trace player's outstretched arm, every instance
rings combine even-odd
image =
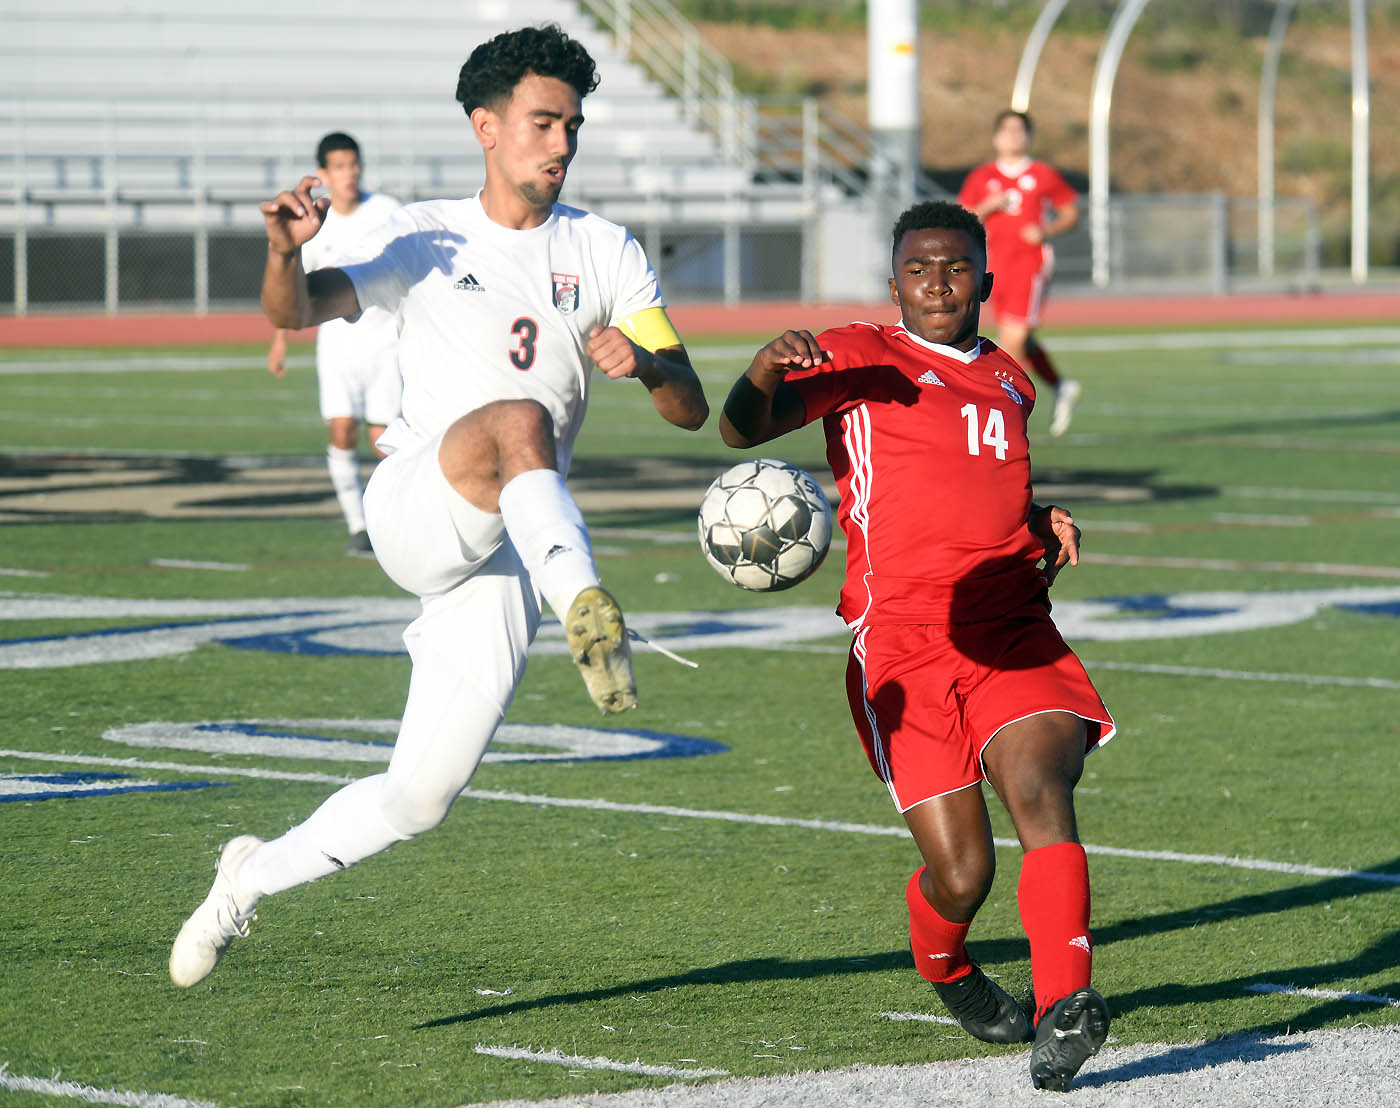
[[[656,411],[671,424],[690,430],[698,430],[705,422],[710,411],[702,387],[683,345],[676,344],[649,350],[633,341],[616,326],[608,327],[594,326],[590,332],[588,353],[601,372],[613,379],[634,377],[647,388]]]
[[[1027,524],[1032,533],[1044,543],[1045,574],[1048,585],[1052,584],[1063,565],[1077,566],[1079,562],[1079,549],[1082,532],[1074,523],[1072,515],[1066,510],[1054,505],[1042,507],[1033,504]]]
[[[269,248],[262,289],[261,304],[266,317],[278,328],[299,329],[331,319],[358,314],[360,309],[353,285],[340,270],[319,270],[308,277],[302,267],[300,248],[319,231],[330,203],[328,197],[312,200],[311,191],[319,182],[314,176],[301,178],[297,186],[260,205],[268,238]]]
[[[811,367],[831,359],[829,353],[822,350],[811,332],[789,330],[771,341],[756,353],[744,375],[739,378],[731,389],[721,413],[720,428],[723,441],[731,447],[745,448],[761,444],[802,426],[806,419],[805,406],[799,392],[784,380],[790,369]]]

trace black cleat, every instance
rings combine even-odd
[[[1107,1037],[1110,1015],[1104,998],[1092,988],[1086,987],[1073,992],[1054,1005],[1037,1024],[1030,1066],[1033,1086],[1038,1089],[1068,1091],[1071,1081],[1085,1062],[1099,1050]]]
[[[992,1043],[1020,1043],[1030,1041],[1033,1035],[1030,1023],[1020,1005],[1004,990],[989,979],[979,966],[973,964],[971,973],[952,981],[933,983],[935,990],[963,1029],[980,1040]]]

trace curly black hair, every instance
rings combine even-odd
[[[892,231],[891,250],[895,251],[906,233],[915,230],[947,229],[967,232],[986,254],[986,233],[983,225],[974,213],[953,202],[941,201],[925,201],[916,204],[904,211],[897,220]]]
[[[475,48],[460,70],[455,97],[468,115],[478,107],[497,109],[509,100],[520,80],[529,73],[560,79],[575,88],[582,99],[597,87],[599,80],[593,59],[581,44],[567,35],[557,24],[550,23],[502,33]]]

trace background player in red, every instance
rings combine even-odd
[[[1069,231],[1078,224],[1077,194],[1054,168],[1029,156],[1034,127],[1028,114],[1008,109],[997,116],[992,141],[997,158],[972,170],[959,191],[958,202],[975,213],[986,224],[988,268],[996,278],[991,300],[997,318],[999,346],[1022,366],[1032,369],[1055,390],[1050,432],[1057,437],[1068,428],[1081,387],[1077,381],[1062,378],[1035,334],[1053,269],[1053,251],[1047,240]]]
[[[851,711],[869,759],[904,816],[925,862],[905,887],[915,964],[967,1031],[989,1042],[1034,1041],[1030,1072],[1036,1087],[1062,1090],[1106,1038],[1109,1018],[1104,999],[1090,987],[1089,888],[1086,857],[1078,839],[1073,797],[1087,751],[1112,737],[1115,725],[1082,667],[1050,619],[1047,589],[1062,565],[1077,564],[1079,532],[1066,510],[1033,505],[1027,427],[1035,390],[1021,366],[977,333],[980,305],[991,291],[983,227],[972,213],[952,203],[923,203],[903,213],[893,231],[891,299],[902,311],[899,325],[858,323],[824,332],[788,331],[760,349],[725,401],[720,430],[729,446],[749,448],[821,418],[840,499],[837,518],[848,540],[847,571],[838,610],[855,632],[846,676]],[[1006,806],[1024,850],[1017,900],[1031,946],[1035,1031],[1017,1003],[972,963],[964,942],[971,921],[990,890],[996,865],[993,838],[981,784],[986,779]]]

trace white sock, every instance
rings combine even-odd
[[[582,589],[599,584],[599,579],[584,519],[561,474],[551,469],[534,469],[517,475],[502,488],[498,501],[505,529],[536,585],[558,617],[563,620],[572,602]]]
[[[242,864],[235,879],[241,888],[266,896],[315,880],[349,866],[409,837],[396,832],[383,817],[380,795],[386,774],[380,774],[356,780],[330,796],[309,818],[279,838],[260,845]]]
[[[332,445],[327,448],[327,464],[333,488],[350,532],[354,534],[366,530],[358,457],[356,450],[339,448]]]

